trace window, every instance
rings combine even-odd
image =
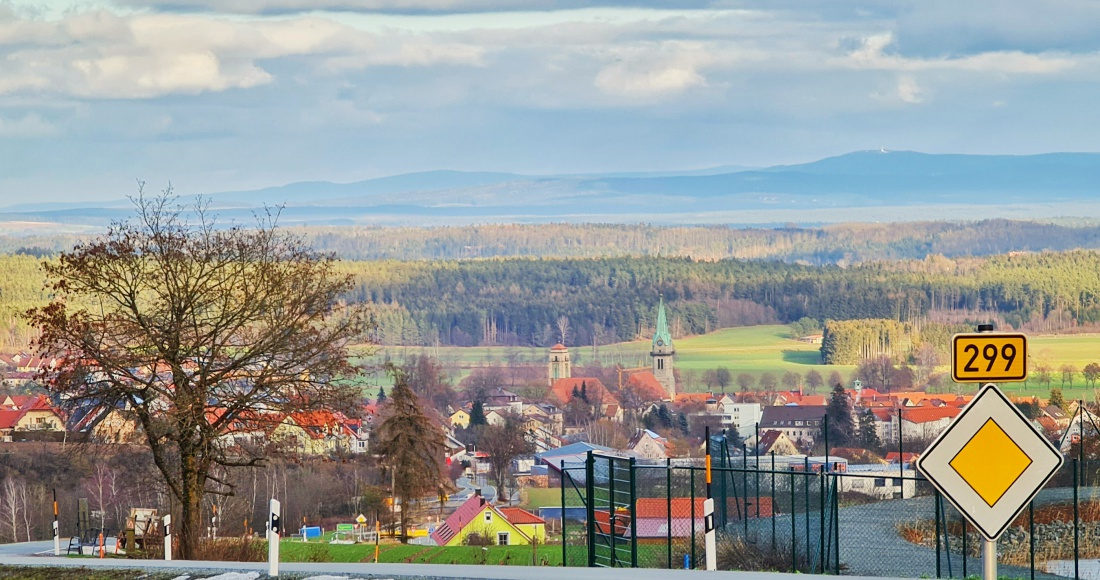
[[[657,369],[662,371],[664,367],[663,363],[663,359],[658,358],[656,361],[657,363]]]
[[[498,532],[497,537],[497,545],[504,546],[509,545],[509,536],[510,536],[509,532]]]
[[[484,520],[487,524],[492,522],[492,514],[491,510],[487,510],[484,515]]]

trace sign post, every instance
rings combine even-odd
[[[1064,458],[1058,449],[1032,426],[1030,422],[994,384],[986,384],[960,415],[933,442],[917,461],[918,470],[983,534],[983,572],[986,580],[996,580],[996,540],[1064,463]]]
[[[268,552],[269,566],[269,575],[274,577],[278,576],[279,562],[279,549],[280,535],[282,530],[281,525],[281,509],[280,502],[275,499],[270,499],[270,505],[268,527],[268,540],[269,548]]]
[[[706,497],[703,508],[704,514],[706,570],[717,570],[716,553],[716,543],[714,519],[714,500],[712,494],[712,465],[710,432],[709,425],[705,429],[705,471]]]
[[[54,514],[53,525],[54,555],[56,556],[60,556],[60,542],[58,516],[59,514],[56,487],[53,490],[53,516]]]
[[[171,524],[171,514],[167,514],[163,517],[164,535],[164,559],[168,561],[172,560],[172,547]]]

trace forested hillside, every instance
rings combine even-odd
[[[703,262],[680,258],[528,259],[427,262],[346,262],[361,280],[351,299],[379,304],[379,339],[385,343],[474,345],[493,344],[549,345],[560,338],[559,319],[568,319],[568,341],[578,345],[627,340],[648,334],[660,295],[667,301],[674,334],[695,334],[726,326],[793,321],[808,317],[820,321],[876,318],[908,322],[932,321],[955,324],[992,320],[1001,326],[1039,331],[1062,330],[1100,322],[1100,253],[1077,251],[952,259],[942,257],[841,268],[730,260]]]
[[[491,225],[427,228],[308,227],[299,229],[316,247],[352,259],[441,260],[500,257],[578,257],[671,256],[708,260],[729,258],[775,260],[815,265],[836,264],[846,265],[870,261],[918,259],[937,254],[948,256],[989,255],[1020,251],[1060,251],[1076,249],[1100,249],[1100,227],[1093,225],[1071,225],[1003,220],[987,220],[975,222],[932,222],[843,224],[820,227],[738,228],[723,226],[661,227],[646,225],[576,224]]]
[[[354,274],[359,282],[347,300],[374,303],[378,341],[386,344],[475,346],[492,344],[547,346],[565,337],[570,344],[605,344],[649,335],[660,296],[667,302],[670,324],[676,336],[703,333],[722,327],[791,322],[806,318],[819,327],[827,320],[881,319],[926,326],[930,322],[954,325],[993,320],[1002,328],[1048,331],[1092,327],[1100,321],[1100,252],[1074,251],[952,258],[942,256],[841,267],[738,260],[699,261],[686,258],[634,257],[552,259],[528,258],[431,261],[343,261],[341,267]],[[0,348],[10,349],[25,343],[29,333],[17,315],[45,299],[37,258],[25,255],[0,256]]]

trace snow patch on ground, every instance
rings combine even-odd
[[[320,576],[311,576],[303,580],[349,580],[349,577],[345,576],[322,575]]]

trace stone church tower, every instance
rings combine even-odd
[[[652,341],[652,348],[650,354],[652,361],[652,373],[660,384],[664,387],[670,398],[674,399],[676,392],[675,378],[673,370],[673,358],[676,353],[668,327],[662,297],[659,307],[656,328]]]
[[[548,383],[551,388],[556,380],[567,378],[571,378],[571,367],[569,351],[563,344],[557,343],[551,348],[549,354],[548,377]]]

